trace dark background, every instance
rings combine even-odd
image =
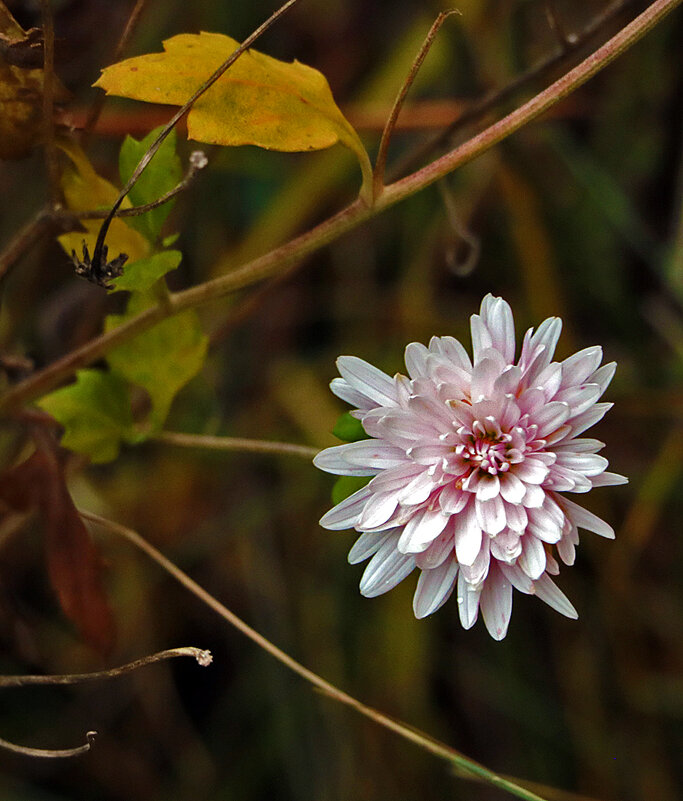
[[[330,245],[285,279],[209,305],[201,313],[214,342],[206,369],[175,401],[169,429],[286,440],[321,447],[335,442],[329,432],[343,407],[327,390],[338,353],[358,354],[392,374],[401,370],[404,344],[450,333],[469,344],[468,320],[488,290],[506,297],[515,311],[518,334],[552,314],[565,319],[558,357],[598,342],[620,367],[606,398],[616,406],[596,429],[612,468],[631,477],[629,486],[601,489],[580,500],[616,527],[615,543],[584,532],[576,564],[557,580],[579,611],[579,621],[566,620],[535,599],[517,594],[506,640],[494,643],[481,624],[463,632],[453,603],[422,622],[412,617],[413,575],[388,595],[369,601],[357,593],[361,567],[345,564],[353,534],[322,531],[316,522],[330,504],[331,477],[292,457],[186,452],[157,443],[126,450],[112,465],[73,470],[70,485],[77,504],[134,527],[243,618],[315,671],[362,700],[436,736],[498,771],[584,794],[547,797],[674,801],[681,796],[683,623],[680,600],[681,532],[683,295],[681,10],[569,99],[474,163]],[[135,675],[86,687],[3,691],[0,736],[29,745],[58,748],[79,743],[88,728],[101,733],[90,755],[46,763],[0,753],[0,798],[6,801],[304,800],[499,799],[503,793],[459,780],[440,761],[318,694],[227,625],[123,541],[98,533],[119,635],[109,666],[178,644],[210,648],[216,661],[206,670],[186,661],[146,668]],[[185,261],[173,280],[178,287],[207,279],[291,237],[352,199],[360,178],[352,157],[338,147],[319,154],[278,154],[246,148],[210,152],[211,165],[172,213]],[[374,155],[380,132],[367,114],[385,114],[440,4],[434,0],[305,0],[260,41],[259,50],[318,67]],[[541,1],[464,0],[442,30],[410,96],[452,115],[558,50]],[[58,608],[44,569],[40,525],[30,520],[19,528],[0,523],[0,668],[4,673],[93,671],[104,664],[77,636]],[[41,366],[96,334],[109,301],[101,290],[76,279],[56,242],[39,242],[11,274],[3,290],[0,347],[25,353]],[[132,2],[55,0],[60,77],[74,95],[71,112],[82,116],[99,92],[89,88],[112,55]],[[156,51],[171,34],[209,30],[243,38],[274,9],[264,2],[150,0],[126,55]],[[43,158],[38,154],[0,165],[0,241],[6,241],[44,201]],[[110,101],[88,150],[99,171],[116,181],[116,156],[123,131],[142,135],[164,118],[141,103]],[[390,153],[393,164],[433,135],[429,106],[408,107]],[[554,3],[567,31],[579,33],[608,6],[595,0]],[[38,2],[7,3],[24,27],[40,24]],[[631,1],[593,43],[599,43],[648,4]],[[547,79],[530,82],[524,99]]]

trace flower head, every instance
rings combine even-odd
[[[503,299],[487,295],[471,321],[473,360],[453,337],[433,337],[428,346],[411,342],[404,351],[408,377],[398,374],[392,378],[359,358],[343,355],[337,362],[341,377],[331,381],[332,392],[356,408],[351,412],[371,438],[322,450],[313,461],[320,469],[343,476],[373,476],[368,484],[331,509],[319,522],[328,530],[354,528],[361,534],[347,557],[354,564],[370,558],[359,585],[362,594],[371,598],[390,590],[417,568],[420,572],[412,608],[419,619],[437,610],[455,589],[462,626],[470,629],[481,612],[490,635],[499,641],[505,636],[510,619],[513,587],[524,593],[534,594],[567,617],[577,618],[576,610],[550,577],[560,572],[556,554],[565,565],[573,564],[579,527],[613,539],[614,531],[607,523],[564,496],[563,492],[584,493],[594,487],[626,483],[625,477],[605,471],[609,462],[598,453],[604,443],[579,435],[602,418],[612,404],[597,403],[615,373],[615,362],[600,367],[603,352],[599,346],[586,348],[561,362],[551,361],[561,330],[561,319],[552,317],[526,332],[519,358],[515,364],[515,333],[511,309]]]

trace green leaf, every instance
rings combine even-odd
[[[265,148],[292,152],[322,149],[340,142],[350,148],[358,158],[363,173],[364,193],[371,191],[372,168],[366,151],[356,132],[337,107],[326,79],[320,72],[299,62],[285,63],[250,48],[195,103],[187,118],[189,138],[208,143],[234,146],[249,144]],[[96,84],[108,93],[154,103],[182,106],[201,85],[227,58],[238,46],[238,41],[220,34],[203,32],[198,34],[181,34],[164,41],[164,53],[153,53],[125,60],[105,69]]]
[[[113,375],[94,369],[78,370],[75,383],[50,393],[38,401],[38,406],[53,416],[66,429],[61,444],[70,450],[87,455],[95,463],[109,462],[117,457],[122,440],[127,441],[134,438],[128,392],[125,382]]]
[[[182,177],[182,164],[176,152],[177,137],[174,129],[164,141],[152,160],[131,189],[128,196],[133,206],[138,206],[153,202],[177,186]],[[119,158],[119,171],[122,183],[126,183],[160,131],[161,126],[150,132],[143,140],[139,141],[128,135],[121,146]],[[142,233],[152,242],[156,241],[161,229],[175,202],[172,200],[140,216],[128,218],[130,225]]]
[[[338,438],[347,442],[353,442],[369,438],[365,431],[360,421],[353,417],[349,412],[344,412],[337,420],[332,432]]]
[[[178,391],[201,370],[206,356],[208,340],[201,329],[198,317],[194,310],[189,310],[163,321],[147,331],[111,351],[106,357],[112,372],[145,389],[149,395],[152,403],[150,421],[155,431],[163,425],[173,400]],[[131,297],[125,315],[107,317],[105,321],[105,331],[110,331],[129,317],[137,314],[151,304],[149,296],[137,293]]]
[[[371,480],[372,476],[341,476],[334,484],[332,490],[332,503],[336,505],[367,484]]]
[[[130,265],[125,265],[123,275],[113,280],[112,283],[117,291],[121,290],[145,292],[151,288],[162,276],[178,267],[183,256],[179,251],[171,250],[160,252],[148,258],[139,260]]]

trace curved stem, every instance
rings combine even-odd
[[[187,447],[213,450],[277,454],[297,456],[310,461],[319,451],[319,449],[301,445],[282,442],[232,437],[187,434],[180,432],[162,431],[153,436],[154,440],[167,444]]]
[[[48,675],[0,675],[0,689],[15,687],[42,685],[68,685],[113,678],[129,673],[145,666],[178,657],[194,657],[200,666],[208,666],[213,661],[210,652],[196,647],[179,647],[155,653],[114,668],[92,672],[76,674]]]
[[[69,749],[44,749],[22,746],[0,738],[0,748],[24,756],[43,758],[67,758],[81,755],[89,751],[97,733],[93,730],[86,733],[86,742],[84,745]]]
[[[680,4],[683,0],[655,0],[646,10],[582,62],[533,98],[452,151],[408,176],[387,186],[373,206],[358,200],[319,225],[289,242],[225,275],[171,295],[167,307],[150,309],[130,319],[112,331],[95,339],[12,388],[0,400],[0,411],[8,411],[33,400],[55,387],[76,370],[91,363],[103,355],[112,347],[135,336],[171,314],[208,302],[282,272],[304,257],[318,250],[387,208],[416,193],[485,152],[516,131],[542,114],[588,80],[638,40]]]
[[[494,786],[526,801],[548,801],[535,793],[496,773],[432,737],[364,704],[318,675],[294,659],[242,620],[190,577],[135,531],[93,513],[79,509],[79,514],[84,518],[127,540],[144,553],[189,591],[231,625],[288,668],[331,698],[347,706],[436,756],[450,762],[462,774]]]

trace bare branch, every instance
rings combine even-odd
[[[461,14],[456,10],[451,10],[439,14],[429,31],[396,98],[383,130],[373,175],[373,198],[377,199],[383,190],[384,186],[384,177],[388,147],[405,99],[428,53],[439,30],[447,18],[454,14]]]
[[[242,438],[187,434],[178,432],[162,431],[153,436],[154,440],[167,444],[195,448],[214,450],[276,454],[297,456],[310,461],[319,451],[319,449],[301,445],[281,442]]]
[[[94,730],[86,733],[86,742],[84,745],[69,749],[42,749],[22,746],[0,738],[0,748],[24,756],[42,758],[67,758],[81,755],[89,751],[97,734]]]
[[[41,7],[44,43],[43,56],[43,122],[45,159],[48,176],[51,202],[54,208],[61,204],[62,195],[60,185],[60,170],[55,141],[54,122],[54,103],[55,85],[54,62],[54,22],[50,0],[41,0]]]

